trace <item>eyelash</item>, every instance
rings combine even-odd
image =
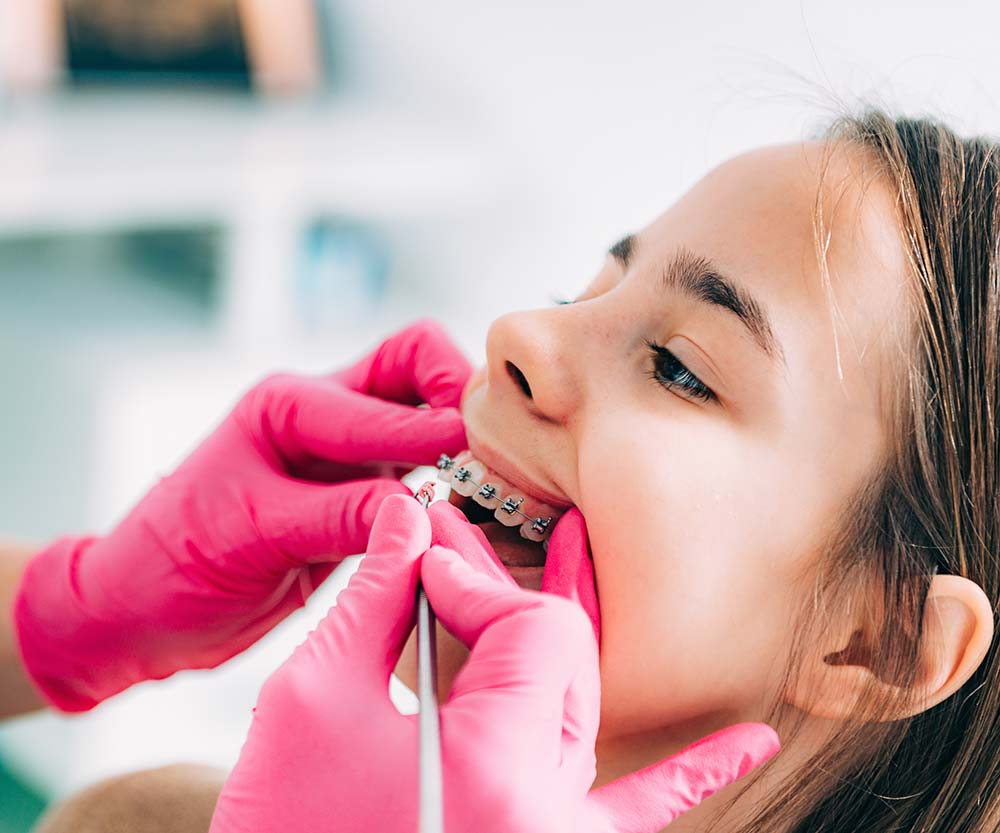
[[[716,399],[715,394],[682,364],[670,350],[655,342],[644,338],[643,340],[653,360],[653,367],[647,371],[646,375],[667,389],[678,387],[682,389],[690,396],[703,401],[710,401]],[[661,374],[661,362],[665,362],[670,367],[678,372],[678,380],[672,381]],[[553,303],[557,305],[571,304],[575,302],[564,298],[553,297]]]
[[[670,350],[648,339],[643,339],[653,359],[654,368],[646,372],[647,376],[667,388],[679,387],[685,390],[690,396],[703,401],[710,401],[716,398],[714,393],[683,365]],[[659,360],[665,360],[670,367],[679,368],[679,377],[681,381],[670,381],[660,376]]]

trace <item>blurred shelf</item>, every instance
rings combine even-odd
[[[200,221],[227,223],[262,203],[303,215],[325,212],[361,216],[407,216],[485,199],[505,180],[490,138],[445,120],[348,101],[276,101],[237,96],[195,94],[96,94],[91,92],[12,101],[0,108],[0,234]]]
[[[443,246],[454,245],[455,217],[476,224],[476,218],[493,217],[517,181],[510,160],[487,135],[434,114],[407,112],[345,99],[274,100],[227,94],[145,92],[119,93],[87,91],[8,100],[0,108],[0,237],[206,225],[222,231],[219,328],[237,344],[276,344],[294,337],[302,323],[294,289],[301,245],[306,231],[317,218],[347,218],[384,227],[435,220],[436,242],[426,242],[439,256]]]

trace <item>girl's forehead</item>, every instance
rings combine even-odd
[[[822,218],[840,257],[868,255],[874,246],[882,255],[887,247],[901,256],[894,198],[885,179],[859,149],[817,141],[766,146],[735,156],[709,171],[639,235],[650,254],[677,244],[678,235],[689,235],[718,247],[714,254],[777,259],[791,255],[797,265],[801,253],[815,254],[816,217]]]
[[[681,247],[719,264],[780,320],[790,317],[829,319],[832,311],[862,352],[873,339],[897,336],[907,318],[907,293],[912,289],[894,192],[871,160],[857,147],[813,141],[767,146],[736,156],[711,170],[666,211],[636,235],[633,263],[636,269],[661,268]]]

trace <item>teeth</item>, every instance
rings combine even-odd
[[[489,509],[494,509],[499,506],[502,501],[499,485],[489,483],[482,483],[481,487],[472,495],[473,500],[480,505]]]
[[[437,478],[442,481],[448,483],[453,483],[455,469],[471,458],[471,452],[467,451],[463,451],[454,458],[450,458],[444,454],[441,455],[437,463],[438,471]]]
[[[537,542],[547,540],[546,537],[551,527],[552,519],[550,515],[543,517],[537,517],[531,520],[525,521],[520,528],[520,535],[525,539]]]
[[[467,450],[452,458],[442,454],[438,462],[438,479],[447,483],[456,494],[469,498],[485,508],[494,510],[494,517],[503,525],[509,527],[519,527],[519,533],[525,540],[546,544],[552,528],[561,511],[545,503],[511,490],[511,486],[492,472],[483,464],[473,458],[471,452]]]
[[[478,489],[477,483],[482,482],[486,473],[483,465],[474,460],[471,460],[462,465],[456,465],[452,472],[452,487],[457,493],[466,497],[471,497]]]
[[[510,494],[504,498],[496,509],[493,516],[505,526],[519,526],[523,521],[523,516],[517,511],[520,507],[525,497],[514,494]]]

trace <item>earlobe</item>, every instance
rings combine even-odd
[[[904,704],[895,715],[878,719],[900,719],[920,713],[942,702],[961,688],[979,667],[988,650],[994,636],[994,612],[988,597],[978,584],[962,576],[938,575],[932,579],[924,609],[920,654],[920,671],[910,689],[899,701]],[[807,656],[796,687],[785,696],[787,701],[814,716],[836,720],[861,717],[856,710],[862,694],[872,687],[883,687],[886,694],[901,693],[898,685],[880,678],[872,667],[870,650],[863,630],[853,626],[831,635],[831,640]]]
[[[964,577],[953,575],[937,575],[932,579],[924,609],[924,635],[921,645],[922,673],[913,687],[912,707],[898,717],[911,716],[939,704],[960,689],[976,671],[988,651],[994,635],[994,612],[988,597],[979,585]]]

